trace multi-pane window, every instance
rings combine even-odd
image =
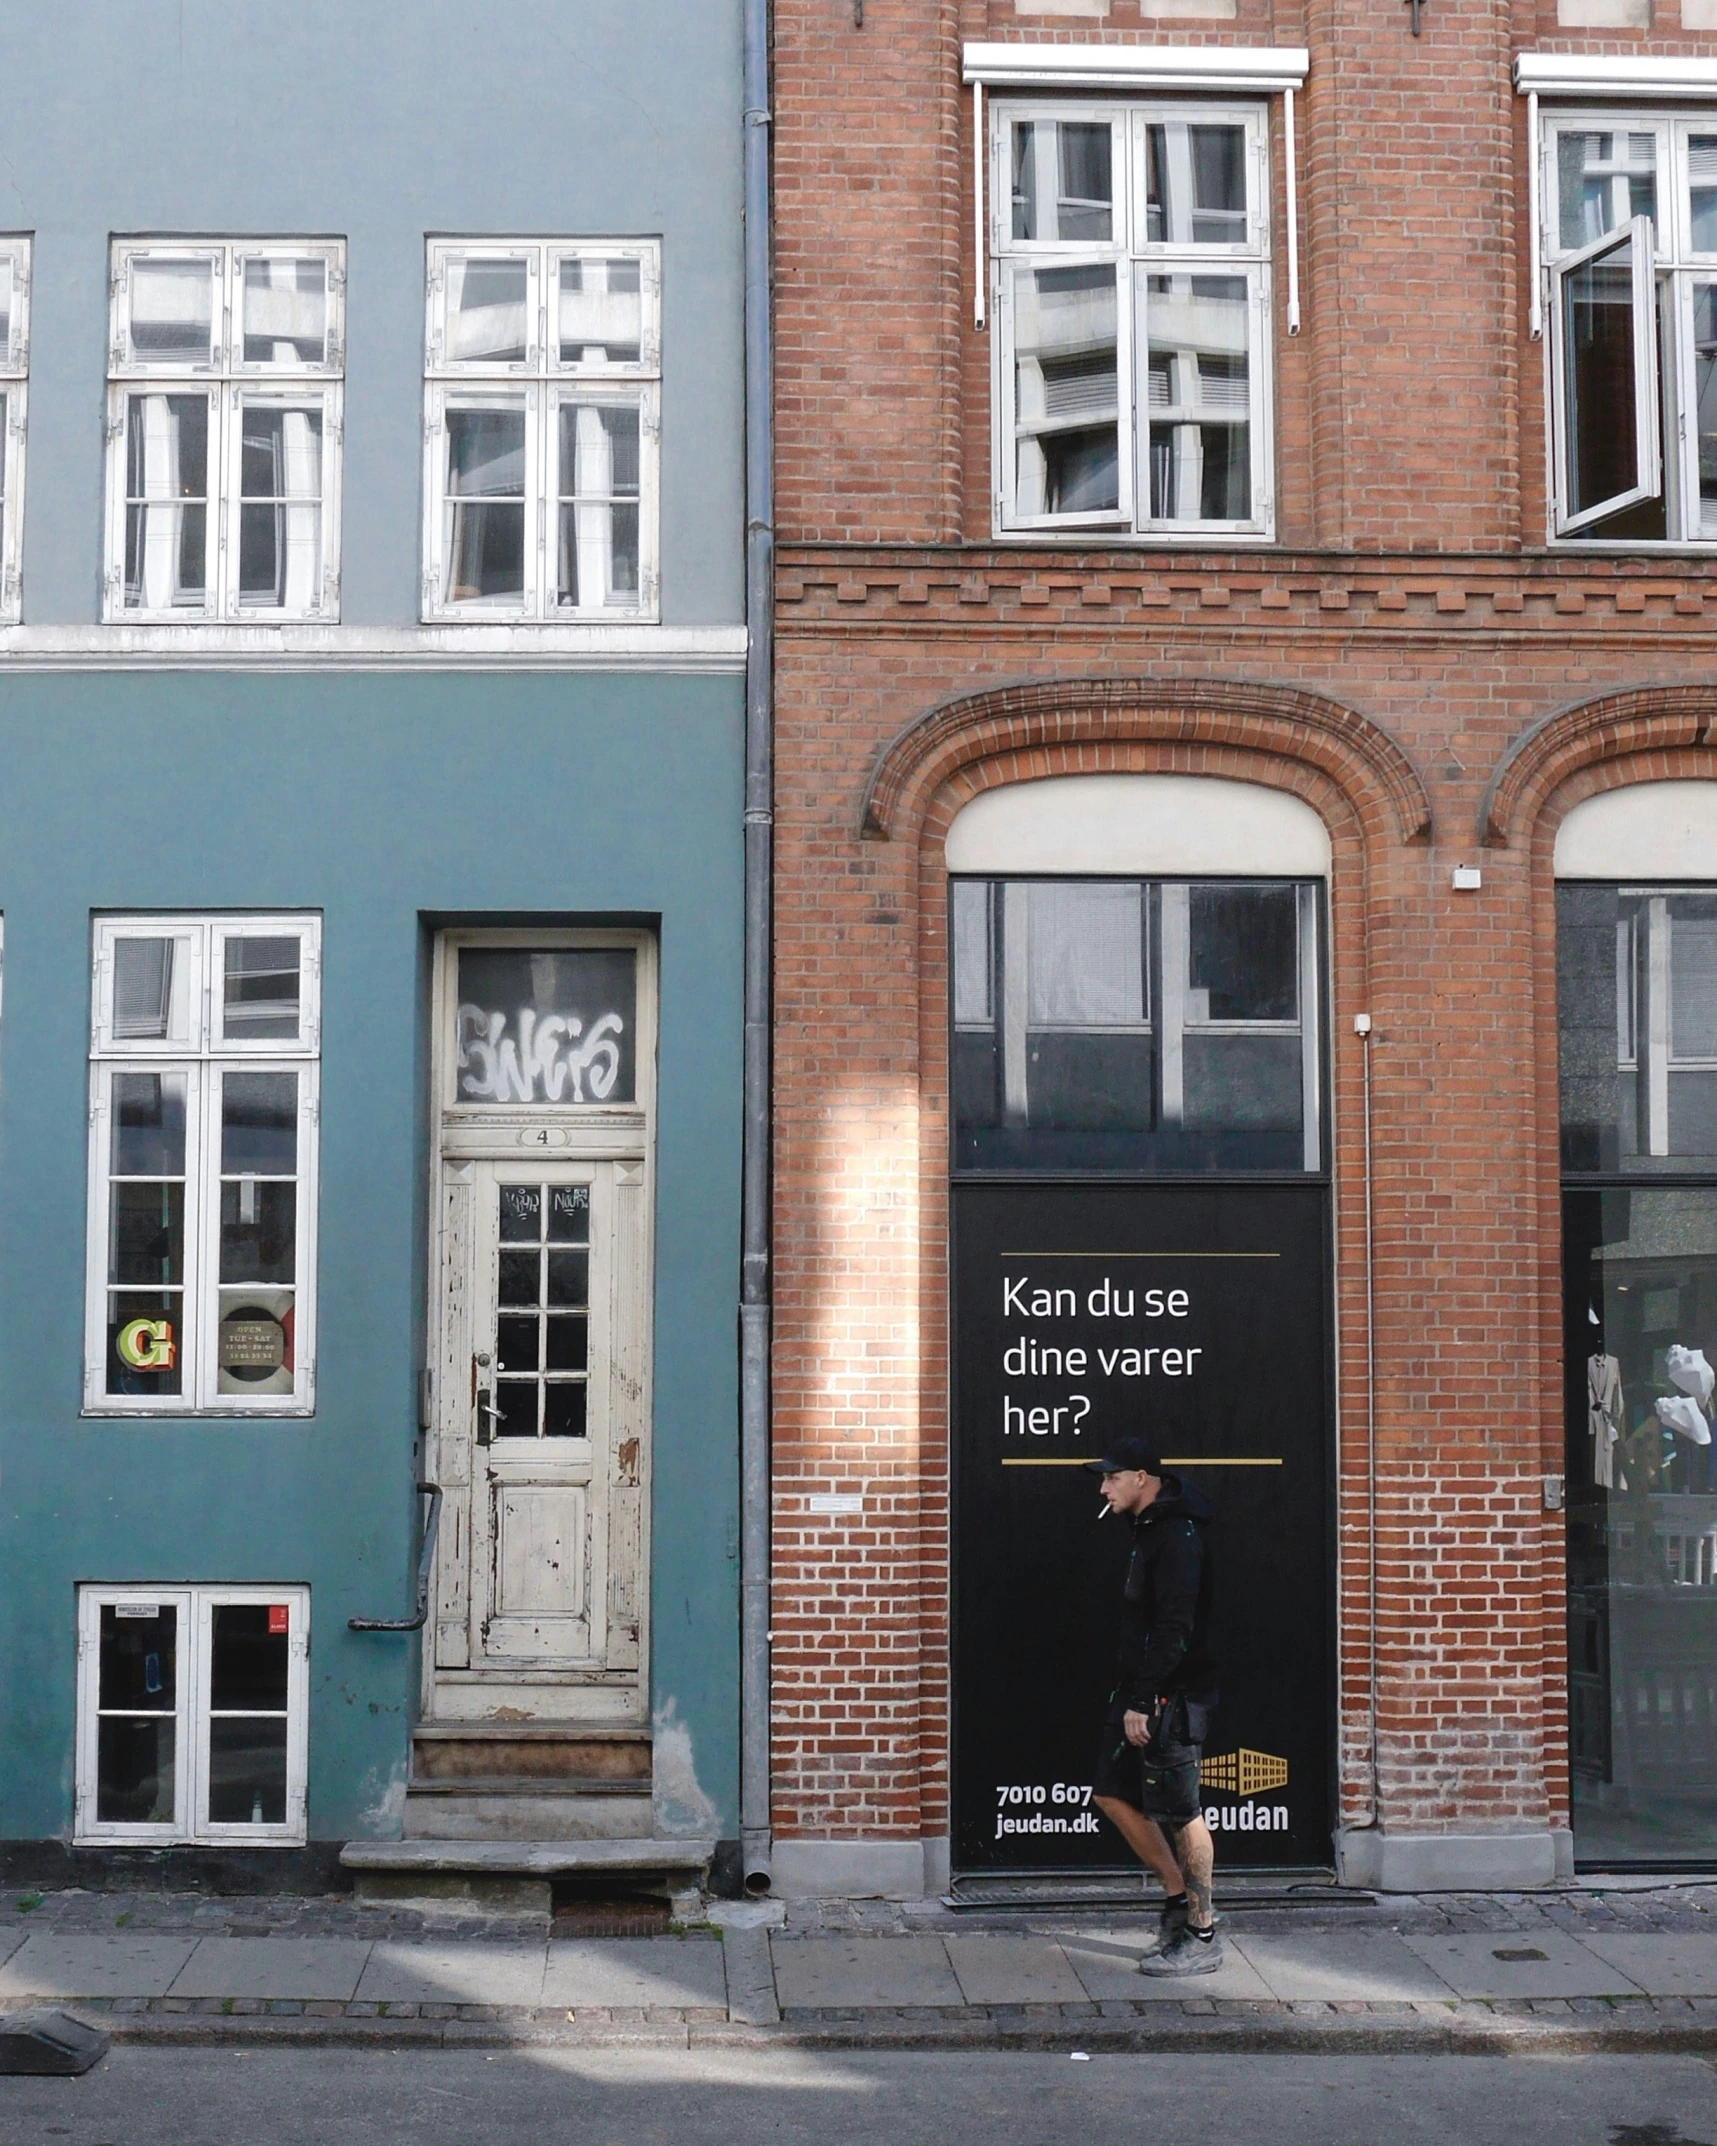
[[[498,1187],[498,1267],[496,1376],[493,1437],[587,1437],[589,1363],[591,1186],[505,1183]]]
[[[0,624],[17,621],[21,606],[21,557],[28,358],[28,317],[31,248],[28,237],[0,238]]]
[[[1312,883],[1258,881],[1156,882],[1091,878],[953,881],[953,1108],[956,1168],[964,1170],[1306,1171],[1320,1168],[1319,888]]]
[[[344,246],[339,241],[219,242],[116,241],[113,248],[108,444],[105,616],[111,623],[337,618]]]
[[[1001,103],[993,111],[996,521],[1000,530],[1111,529],[1121,532],[1268,534],[1273,520],[1269,415],[1269,261],[1264,121],[1259,109],[1186,105],[1018,106]]]
[[[539,621],[654,618],[657,610],[660,252],[655,242],[434,241],[428,263],[425,506],[423,597],[425,617]]]
[[[291,1845],[305,1840],[306,1823],[308,1592],[301,1587],[90,1587],[79,1589],[77,1839],[162,1842],[193,1840]]]
[[[313,1406],[315,1177],[320,923],[305,915],[99,919],[95,930],[85,1408],[95,1413],[305,1414]]]
[[[1543,149],[1544,246],[1549,290],[1553,521],[1556,533],[1581,539],[1630,543],[1717,541],[1717,112],[1705,118],[1582,114],[1547,121]]]

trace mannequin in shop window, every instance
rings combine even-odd
[[[1589,1357],[1587,1367],[1589,1433],[1592,1440],[1593,1485],[1608,1489],[1627,1490],[1627,1478],[1617,1464],[1617,1451],[1622,1439],[1620,1424],[1624,1408],[1619,1358],[1600,1352]]]
[[[1670,1381],[1678,1390],[1675,1395],[1657,1399],[1654,1411],[1664,1427],[1674,1433],[1679,1482],[1676,1487],[1693,1494],[1705,1493],[1709,1485],[1711,1436],[1709,1417],[1712,1393],[1717,1377],[1702,1351],[1675,1344],[1667,1351],[1666,1368]]]

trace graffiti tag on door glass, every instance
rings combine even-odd
[[[511,1104],[577,1104],[631,1102],[634,1098],[635,957],[631,949],[465,949],[460,950],[456,1045],[456,1093],[460,1102]]]

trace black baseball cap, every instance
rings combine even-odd
[[[1163,1472],[1162,1459],[1152,1444],[1142,1436],[1124,1435],[1106,1441],[1102,1456],[1083,1463],[1086,1470],[1100,1475],[1129,1470],[1145,1472],[1153,1476],[1161,1476]]]

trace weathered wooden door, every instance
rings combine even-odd
[[[552,1161],[540,1158],[444,1161],[440,1220],[443,1284],[437,1444],[445,1502],[436,1639],[437,1670],[503,1687],[517,1680],[531,1693],[521,1712],[621,1716],[638,1711],[646,1422],[644,1168],[641,1160]],[[546,1700],[544,1676],[576,1685],[568,1702]],[[484,1712],[507,1696],[493,1687],[480,1696]]]
[[[436,1155],[429,1468],[445,1494],[436,1563],[433,1647],[425,1647],[425,1708],[428,1719],[633,1721],[647,1719],[651,1242],[649,1166],[654,1085],[654,944],[640,932],[458,932],[442,935],[437,962]]]

